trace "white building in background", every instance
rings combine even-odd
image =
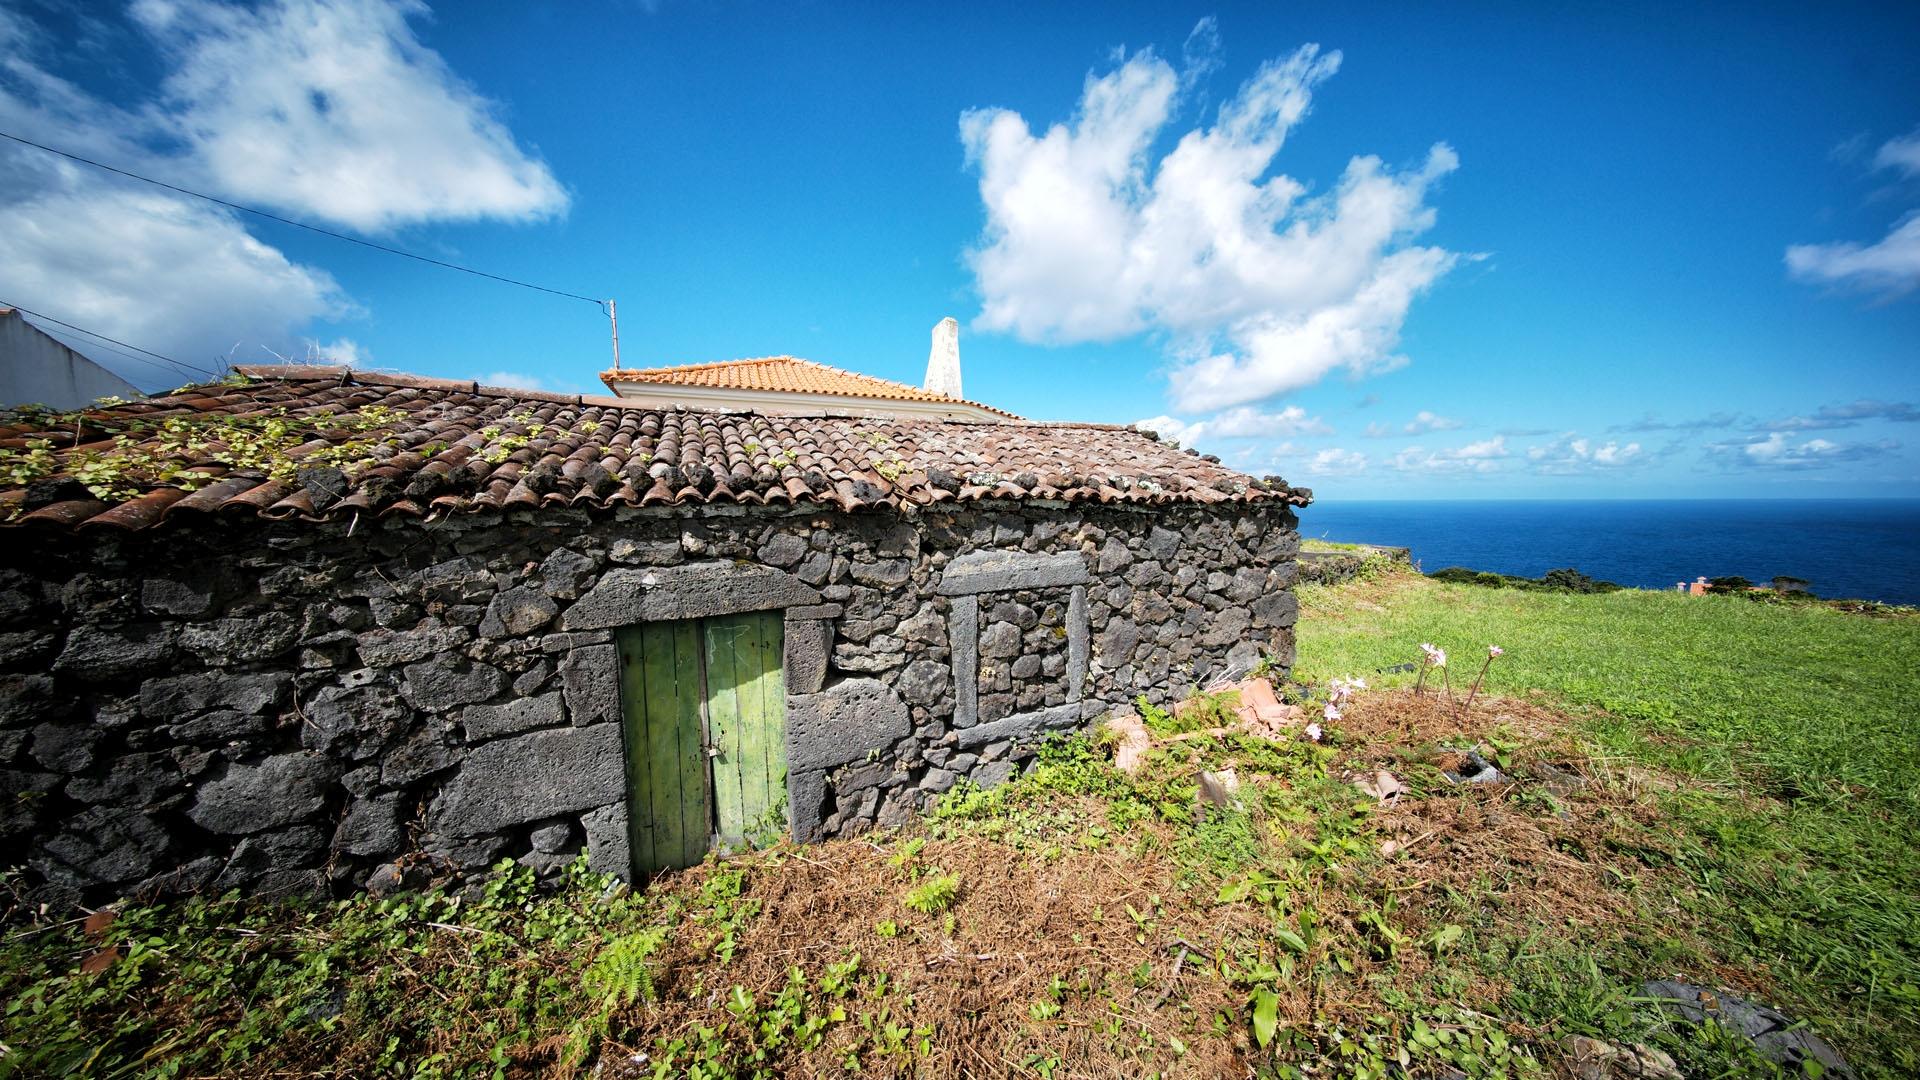
[[[102,397],[138,398],[145,395],[128,382],[35,326],[14,309],[0,306],[0,407],[39,404],[62,410],[78,409]]]
[[[646,406],[742,411],[781,414],[879,416],[910,418],[939,418],[997,422],[1021,419],[1007,411],[962,398],[957,321],[947,317],[933,328],[925,385],[916,386],[843,370],[791,356],[777,356],[668,367],[607,370],[600,377],[615,395]]]

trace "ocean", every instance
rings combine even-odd
[[[1593,577],[1639,588],[1671,589],[1678,581],[1738,575],[1762,585],[1777,574],[1806,579],[1817,595],[1920,605],[1920,500],[1567,500],[1357,501],[1329,499],[1300,510],[1302,537],[1407,547],[1424,571],[1453,566],[1531,577],[1569,565]]]

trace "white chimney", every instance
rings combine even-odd
[[[963,398],[959,352],[959,330],[956,318],[946,317],[934,326],[931,333],[931,345],[923,389],[958,399]]]

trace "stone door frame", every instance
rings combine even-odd
[[[843,613],[842,605],[823,603],[820,593],[791,574],[755,563],[716,560],[654,568],[620,568],[608,571],[562,617],[566,631],[611,631],[646,623],[699,619],[772,610],[782,611],[784,636],[783,663],[787,717],[785,735],[788,753],[788,820],[796,839],[808,839],[818,831],[818,808],[807,809],[805,783],[795,784],[796,761],[810,760],[804,752],[796,756],[796,718],[824,685],[832,638],[832,620]],[[616,870],[623,879],[630,876],[630,856],[626,842],[629,809],[623,792],[616,823],[609,820],[602,831],[609,850],[591,860],[597,868]],[[599,674],[614,702],[620,700],[617,661]],[[625,727],[622,723],[623,771]]]

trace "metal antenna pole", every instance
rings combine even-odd
[[[606,305],[610,320],[614,370],[619,370],[621,366],[619,345],[616,302],[612,299],[607,299]]]

